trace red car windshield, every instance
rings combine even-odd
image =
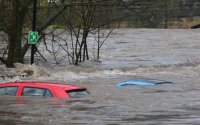
[[[0,87],[0,95],[15,95],[17,91],[18,87],[16,86],[9,86],[7,87]]]

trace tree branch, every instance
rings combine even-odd
[[[2,64],[7,64],[7,62],[4,58],[0,57],[0,62],[4,63]]]
[[[38,26],[38,30],[37,28],[38,32],[40,32],[44,30],[48,25],[49,27],[49,23],[50,24],[64,11],[69,5],[70,7],[70,4],[66,4],[62,7],[55,13],[50,17],[39,27]]]

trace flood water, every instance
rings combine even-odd
[[[4,79],[0,80],[3,82],[21,80],[59,81],[87,87],[91,94],[84,97],[72,99],[58,99],[48,98],[0,96],[0,125],[198,125],[200,122],[200,81],[200,43],[199,45],[200,34],[199,30],[170,30],[148,29],[126,29],[124,30],[116,30],[106,43],[102,51],[102,57],[100,61],[91,61],[83,63],[79,67],[62,65],[57,66],[52,64],[44,64],[38,63],[37,67],[44,68],[50,75],[37,77]],[[131,86],[117,87],[115,84],[124,80],[143,79],[155,79],[169,81],[174,84],[162,84],[154,86]]]

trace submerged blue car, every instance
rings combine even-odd
[[[155,85],[168,83],[172,84],[172,82],[165,81],[161,80],[129,80],[121,82],[120,82],[116,84],[116,86],[120,86],[133,85],[147,86],[151,85]]]

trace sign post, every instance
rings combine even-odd
[[[38,39],[38,32],[36,32],[36,17],[37,9],[36,11],[37,7],[37,0],[34,0],[33,5],[33,11],[32,26],[32,31],[29,32],[28,40],[28,44],[31,44],[31,66],[34,62],[34,58],[35,48],[36,43],[37,45]]]

